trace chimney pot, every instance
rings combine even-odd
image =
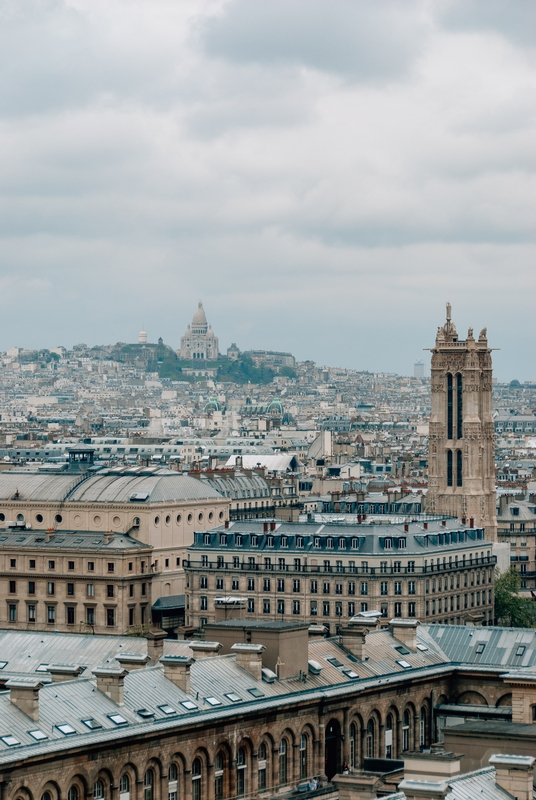
[[[404,525],[404,531],[407,532],[409,531],[409,524],[406,522]]]
[[[428,530],[428,522],[424,522],[423,525],[424,530]]]
[[[443,527],[446,527],[447,522],[446,519],[443,519],[441,523]]]
[[[75,679],[84,671],[83,667],[76,665],[65,665],[49,664],[47,670],[51,675],[52,679],[52,683],[67,681]]]
[[[414,653],[417,649],[417,637],[416,632],[419,621],[415,619],[394,618],[389,621],[389,628],[392,635]]]
[[[474,519],[472,516],[470,519],[470,528],[474,528]]]
[[[115,656],[115,660],[125,669],[128,671],[144,668],[151,659],[149,655],[139,654],[120,653]]]
[[[378,616],[364,617],[357,615],[350,620],[347,626],[343,627],[340,632],[340,637],[341,645],[348,650],[361,661],[365,661],[365,642],[367,634],[372,630],[377,628],[380,612],[378,612]]]
[[[490,757],[489,764],[495,767],[496,775],[496,784],[518,800],[532,800],[533,796],[533,777],[535,758],[531,756],[511,755],[507,755],[497,754]]]
[[[228,529],[229,527],[229,521],[227,518],[225,521],[225,529]]]
[[[163,654],[164,645],[164,641],[167,637],[167,633],[160,629],[154,629],[146,633],[145,637],[147,641],[147,654],[149,657],[152,664],[154,664],[158,662]]]
[[[235,653],[237,666],[241,667],[257,680],[262,680],[262,653],[266,648],[263,644],[236,643],[231,646],[231,651]]]
[[[217,656],[223,645],[218,642],[196,641],[188,641],[188,645],[193,652],[196,658],[199,659],[210,657]]]
[[[464,525],[466,524],[466,517],[462,517],[461,521],[463,526]]]

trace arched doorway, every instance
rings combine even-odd
[[[329,781],[330,779],[341,770],[341,731],[339,722],[335,719],[331,719],[326,728],[325,745],[325,773]]]

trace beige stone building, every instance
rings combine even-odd
[[[219,354],[219,348],[218,339],[214,334],[211,328],[208,324],[202,302],[199,301],[197,310],[193,317],[191,325],[189,325],[184,335],[181,339],[181,343],[178,355],[182,359],[213,361],[217,359]]]
[[[435,346],[432,350],[431,371],[432,407],[429,430],[429,482],[426,504],[428,512],[450,515],[462,520],[473,519],[476,527],[483,527],[489,540],[497,542],[494,441],[494,425],[492,415],[492,372],[491,351],[488,345],[486,328],[482,330],[476,341],[471,327],[465,340],[459,339],[455,326],[451,319],[451,307],[448,303],[446,324],[438,328]]]
[[[184,575],[182,563],[186,556],[186,549],[193,541],[194,528],[219,526],[228,518],[229,500],[223,496],[209,483],[160,467],[124,466],[101,469],[93,469],[91,448],[72,448],[70,464],[64,465],[14,468],[0,473],[0,524],[14,523],[28,526],[33,530],[47,531],[49,527],[70,537],[77,531],[113,532],[117,534],[128,534],[153,548],[153,599],[163,595],[175,595],[184,593]],[[79,458],[88,458],[80,470]]]
[[[402,525],[350,525],[248,521],[234,522],[210,531],[196,532],[194,543],[188,550],[186,594],[186,624],[201,628],[217,619],[220,608],[240,606],[245,619],[284,620],[325,625],[332,634],[357,613],[378,610],[385,621],[391,618],[417,618],[427,622],[458,624],[475,623],[490,625],[493,620],[493,576],[495,561],[490,542],[485,539],[483,529],[449,519]]]
[[[44,532],[28,530],[23,527],[0,530],[0,628],[24,630],[120,634],[150,626],[153,571],[152,548],[125,534],[79,531],[52,531]]]

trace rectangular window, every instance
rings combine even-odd
[[[146,583],[142,583],[141,586],[141,594],[142,596],[146,596]]]
[[[28,622],[33,623],[36,621],[36,606],[34,605],[28,605]]]
[[[266,614],[270,614],[271,608],[271,604],[270,599],[263,599],[263,613]]]
[[[457,439],[463,439],[463,380],[461,374],[457,374],[457,384],[456,388],[457,392]],[[462,485],[460,481],[460,485]]]
[[[278,600],[277,603],[277,613],[283,615],[284,615],[285,611],[285,601],[283,600]]]
[[[361,595],[365,596],[368,595],[368,582],[361,582]]]
[[[310,601],[310,615],[312,616],[316,616],[318,612],[317,606],[317,602],[317,600]]]
[[[36,567],[36,560],[34,559],[29,559],[29,569],[35,569]]]
[[[408,607],[408,617],[415,617],[416,615],[416,603],[414,602],[409,602]]]
[[[284,579],[277,579],[277,592],[284,592],[285,590],[285,583]]]
[[[95,609],[93,608],[87,608],[86,611],[86,620],[87,624],[92,625],[96,624],[95,623]]]
[[[447,439],[452,440],[453,438],[453,377],[451,373],[447,373]]]
[[[414,581],[408,581],[408,594],[411,595],[415,595],[416,593],[416,582]]]
[[[300,600],[294,600],[293,603],[293,614],[295,615],[299,615],[300,613]]]
[[[75,608],[73,607],[67,607],[66,610],[66,621],[68,625],[74,625],[75,623]]]
[[[47,582],[47,594],[50,595],[54,595],[55,593],[55,586],[54,582]]]
[[[232,590],[235,591],[239,591],[239,579],[235,578],[233,578],[232,581]]]
[[[388,582],[383,580],[380,584],[380,593],[383,597],[388,595]]]
[[[67,595],[70,596],[74,596],[75,592],[74,586],[75,587],[74,583],[67,583]]]
[[[393,572],[396,573],[400,573],[401,571],[401,562],[399,561],[394,561],[393,564]]]
[[[17,564],[17,563],[16,559],[12,559],[14,558],[10,559],[10,567],[12,568],[16,568]]]
[[[106,623],[108,627],[114,627],[115,625],[115,609],[108,608],[107,610],[106,608]]]
[[[395,581],[394,584],[394,594],[397,595],[401,595],[402,593],[402,582],[400,581]]]
[[[107,567],[107,571],[110,572],[114,572],[115,570],[115,563],[113,562],[108,562]]]
[[[12,622],[16,622],[17,620],[17,605],[15,604],[10,604],[9,607],[9,621]]]
[[[255,611],[255,600],[252,598],[248,598],[247,605],[247,609],[248,613],[254,613]]]
[[[31,595],[35,595],[35,583],[34,581],[30,581],[28,584],[28,594]]]
[[[348,595],[355,595],[355,582],[353,581],[349,581],[348,584]]]
[[[328,581],[324,581],[323,584],[323,593],[325,594],[329,594],[330,592],[330,584]]]
[[[12,594],[16,594],[16,581],[9,581],[9,593]]]
[[[453,486],[453,454],[452,450],[448,450],[446,455],[447,459],[447,486]],[[448,437],[451,438],[453,437]]]
[[[330,603],[328,602],[323,602],[323,616],[330,616]]]
[[[86,591],[88,597],[92,597],[95,596],[95,585],[93,584],[87,584]]]
[[[200,580],[199,585],[201,589],[206,589],[208,585],[208,580],[206,576],[200,576]]]
[[[311,580],[310,585],[310,594],[314,594],[318,593],[318,584],[317,580]]]
[[[208,609],[208,600],[207,596],[200,596],[200,611],[204,611]]]
[[[341,583],[336,583],[335,586],[335,593],[338,595],[342,595],[343,593],[343,584]]]
[[[107,597],[109,598],[113,598],[114,596],[114,585],[107,585]]]
[[[294,579],[293,582],[293,592],[297,593],[301,591],[300,590],[301,584],[299,579]]]
[[[342,617],[343,612],[342,609],[342,602],[336,602],[335,605],[335,612],[336,616],[341,617]]]
[[[402,615],[402,604],[399,602],[395,602],[394,607],[395,611],[394,612],[394,616],[397,617],[401,617]]]
[[[51,624],[55,623],[55,606],[47,606],[47,621],[50,625]]]
[[[55,561],[53,560],[49,560],[48,563],[48,567],[50,570],[54,570],[55,568]]]
[[[135,609],[133,608],[129,608],[129,626],[133,626],[134,624],[134,615]]]
[[[87,570],[90,571],[94,571],[94,562],[90,561],[91,562],[87,562]]]
[[[263,591],[268,593],[271,589],[271,579],[269,578],[264,578],[263,581]]]
[[[255,579],[253,578],[248,578],[247,585],[248,583],[248,591],[255,591]]]
[[[386,561],[381,561],[380,564],[380,572],[384,574],[387,573],[388,567],[388,562]]]
[[[134,595],[134,586],[133,584],[129,584],[129,597],[133,597]]]
[[[355,615],[355,602],[348,602],[347,606],[348,612],[348,616],[351,617]]]
[[[414,573],[415,571],[415,561],[408,561],[407,568],[407,572],[410,573]]]

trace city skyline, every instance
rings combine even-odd
[[[443,318],[444,302],[451,301],[460,329],[488,327],[498,380],[533,380],[534,209],[533,166],[534,112],[533,7],[529,4],[410,0],[401,11],[393,0],[380,4],[343,0],[329,6],[317,0],[275,0],[269,4],[230,0],[188,0],[181,3],[141,0],[134,4],[75,1],[13,6],[3,19],[1,63],[8,78],[3,89],[0,132],[3,184],[0,235],[0,285],[5,308],[0,349],[122,341],[143,327],[176,344],[201,295],[222,343],[237,341],[245,348],[291,349],[298,358],[362,370],[409,373]]]

